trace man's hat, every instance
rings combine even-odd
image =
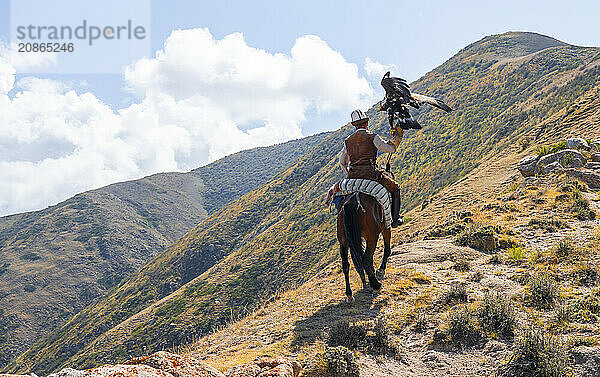
[[[358,109],[351,112],[351,124],[355,127],[367,122],[369,119],[364,113],[362,110]]]

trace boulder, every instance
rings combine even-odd
[[[585,151],[590,150],[590,146],[586,140],[582,138],[571,138],[567,140],[566,145],[568,149],[587,150]]]
[[[546,165],[541,166],[541,173],[545,175],[547,174],[559,172],[564,170],[563,166],[557,161],[554,162]]]
[[[600,347],[596,346],[595,347],[579,346],[574,348],[569,352],[572,363],[577,376],[586,377],[596,377],[600,376]]]
[[[600,162],[588,162],[585,166],[586,169],[595,170],[600,170]]]
[[[559,162],[562,167],[567,168],[579,168],[584,166],[587,161],[583,154],[576,150],[572,149],[565,149],[567,150],[562,150],[555,153],[543,156],[539,159],[536,165],[536,173],[542,173],[542,168],[547,165],[553,164],[555,162]]]
[[[591,155],[591,161],[594,162],[600,162],[600,153],[595,153]]]
[[[132,376],[155,377],[174,377],[170,373],[144,365],[122,365],[124,364],[110,365],[107,364],[93,369],[85,370],[85,377],[117,377]]]
[[[252,362],[234,367],[227,373],[227,377],[298,377],[302,369],[300,365],[294,360],[284,357],[263,357]]]
[[[566,169],[566,174],[575,178],[579,179],[587,184],[589,188],[596,189],[600,189],[600,173],[596,172],[592,170],[582,169]]]
[[[539,159],[539,156],[535,155],[531,155],[524,158],[519,162],[517,167],[518,169],[524,177],[530,177],[535,175],[535,170],[537,163]]]
[[[58,372],[48,375],[48,377],[84,377],[86,373],[86,371],[73,369],[74,368],[64,368]]]
[[[160,351],[151,355],[132,359],[125,364],[134,365],[145,365],[168,373],[175,377],[224,377],[224,374],[206,363],[202,362],[191,356],[187,356]]]

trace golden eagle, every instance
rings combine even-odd
[[[452,109],[441,100],[423,95],[411,93],[409,85],[404,79],[397,77],[390,77],[390,72],[388,71],[381,80],[381,84],[386,93],[384,98],[379,107],[379,111],[387,111],[390,126],[393,130],[396,119],[399,127],[406,130],[411,129],[422,129],[421,125],[410,115],[407,105],[417,109],[423,104],[426,103],[450,113]]]

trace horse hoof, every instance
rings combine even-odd
[[[370,286],[374,291],[378,291],[380,290],[382,286],[380,282],[378,281],[374,281],[376,282],[371,282]]]
[[[378,269],[375,274],[377,279],[379,280],[383,280],[383,279],[385,275],[385,270]]]
[[[346,303],[350,304],[354,302],[355,300],[353,296],[351,295],[349,296],[347,296],[345,300],[346,302]]]

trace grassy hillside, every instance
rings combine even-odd
[[[251,192],[209,217],[102,300],[82,311],[50,336],[41,340],[5,370],[47,372],[67,363],[75,367],[89,366],[189,341],[250,311],[277,291],[303,283],[336,258],[334,220],[319,205],[326,188],[341,177],[336,157],[348,127],[331,134],[319,145],[260,189]],[[486,38],[469,46],[412,85],[416,92],[441,97],[456,110],[448,115],[425,108],[417,114],[425,129],[408,134],[394,160],[394,167],[402,185],[406,206],[410,208],[462,178],[482,163],[487,163],[490,152],[500,155],[516,145],[524,136],[535,137],[536,125],[555,114],[594,87],[598,80],[597,56],[600,49],[571,46],[544,36],[528,33],[509,33]],[[371,109],[372,127],[382,134],[387,127],[385,117]]]
[[[277,172],[286,167],[327,135],[321,134],[278,145],[239,152],[188,173],[170,173],[158,174],[137,180],[115,184],[80,194],[61,203],[43,210],[0,218],[0,320],[7,323],[0,331],[0,365],[4,365],[13,357],[25,351],[35,339],[45,335],[114,287],[167,246],[173,243],[210,214],[229,202],[269,181]]]

